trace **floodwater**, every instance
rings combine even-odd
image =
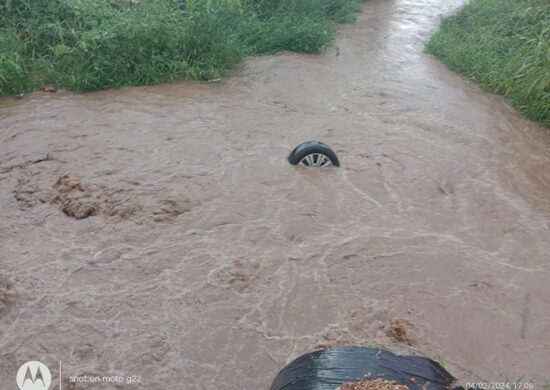
[[[356,24],[343,26],[337,50],[321,55],[284,54],[250,60],[245,67],[218,84],[181,83],[80,94],[64,92],[31,94],[20,100],[0,99],[0,257],[0,384],[13,390],[18,367],[27,360],[38,359],[50,367],[56,389],[61,361],[63,389],[267,389],[278,370],[295,357],[318,347],[342,344],[401,344],[460,369],[462,380],[512,381],[522,377],[540,389],[550,382],[550,132],[518,116],[501,98],[486,94],[423,52],[423,45],[441,16],[462,4],[462,0],[374,0],[366,5]],[[285,161],[291,148],[306,140],[321,140],[335,148],[343,167],[331,169],[295,168]],[[133,377],[140,384],[71,383],[70,376],[114,376]]]

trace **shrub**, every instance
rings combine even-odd
[[[452,69],[460,72],[479,83],[481,87],[489,91],[506,96],[513,106],[530,118],[550,127],[550,2],[543,0],[474,0],[453,15],[443,20],[439,29],[433,36],[427,46],[428,51],[441,59]]]
[[[357,9],[357,0],[6,0],[0,6],[0,95],[15,94],[41,88],[45,84],[51,83],[65,88],[84,91],[131,85],[151,84],[173,79],[189,78],[202,80],[217,79],[245,55],[258,55],[284,50],[319,52],[331,44],[336,36],[335,22],[352,21]]]

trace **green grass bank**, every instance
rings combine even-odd
[[[303,52],[319,52],[333,43],[337,32],[336,23],[354,21],[360,0],[5,0],[0,2],[0,95],[12,95],[40,89],[47,83],[67,89],[85,91],[132,85],[152,84],[174,79],[191,79],[208,80],[217,79],[245,56],[263,55],[283,50]]]
[[[477,82],[483,88],[491,92],[507,97],[513,106],[531,119],[550,127],[550,0],[473,0],[454,14],[444,19],[439,28],[427,45],[427,50],[443,61],[452,69]]]

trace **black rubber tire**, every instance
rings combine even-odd
[[[426,388],[433,390],[465,390],[455,381],[457,380],[438,363],[425,357],[402,355],[376,347],[348,346],[341,346],[308,353],[298,358],[281,370],[271,385],[270,390],[322,390],[335,389],[347,382],[362,380],[366,376],[373,378],[391,380],[406,386],[410,389]]]
[[[301,162],[303,158],[311,154],[319,153],[325,155],[331,162],[333,166],[339,167],[340,165],[338,158],[334,151],[327,145],[323,143],[316,141],[309,141],[303,143],[299,145],[292,151],[288,157],[289,163],[293,165],[297,165]]]

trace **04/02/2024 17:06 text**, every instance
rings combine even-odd
[[[534,390],[535,388],[534,383],[528,382],[517,381],[515,382],[467,382],[465,387],[469,388],[483,390]]]

